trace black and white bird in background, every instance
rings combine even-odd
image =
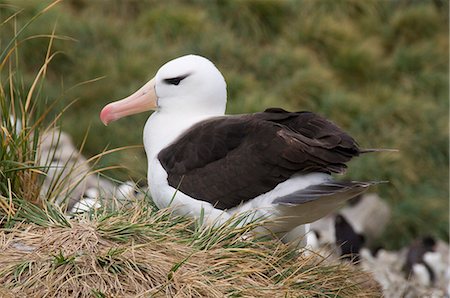
[[[214,224],[224,222],[232,216],[245,212],[254,212],[255,216],[274,220],[270,227],[271,232],[282,235],[296,227],[316,220],[338,208],[346,201],[362,193],[376,182],[346,181],[334,181],[331,175],[345,172],[347,162],[362,153],[374,151],[361,149],[353,138],[329,120],[310,112],[288,112],[279,108],[271,108],[259,113],[238,115],[225,115],[227,96],[226,83],[222,75],[212,62],[201,56],[187,55],[168,62],[159,69],[155,77],[129,97],[109,104],[101,111],[100,118],[105,125],[126,116],[150,110],[156,111],[149,117],[144,129],[144,145],[148,160],[148,182],[152,198],[159,208],[172,206],[177,214],[195,217],[204,216],[207,223]]]

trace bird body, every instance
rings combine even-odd
[[[144,144],[148,160],[148,181],[151,195],[158,208],[173,207],[175,213],[195,217],[203,215],[208,223],[220,223],[234,215],[246,212],[254,212],[255,216],[273,219],[277,223],[270,226],[271,232],[284,233],[299,225],[311,222],[327,214],[340,206],[347,200],[365,191],[373,182],[337,182],[332,179],[331,173],[344,173],[348,161],[362,153],[355,140],[330,121],[311,112],[290,112],[277,108],[268,109],[260,113],[240,115],[225,115],[226,101],[226,84],[222,75],[212,62],[200,56],[188,55],[170,61],[161,67],[154,78],[132,95],[120,101],[109,104],[101,111],[101,119],[106,124],[119,118],[150,109],[155,109],[144,127]]]
[[[175,117],[162,113],[153,113],[149,118],[144,129],[144,145],[148,161],[148,182],[151,195],[156,205],[160,208],[165,208],[170,205],[175,207],[175,212],[180,215],[188,215],[194,217],[198,217],[202,212],[211,222],[219,220],[221,223],[234,214],[255,210],[259,210],[260,216],[267,215],[265,209],[272,208],[271,202],[275,199],[279,197],[285,196],[299,189],[303,189],[310,185],[319,184],[330,179],[329,174],[319,173],[310,173],[301,175],[295,175],[279,183],[272,189],[254,197],[245,204],[239,204],[239,202],[230,208],[225,209],[217,209],[215,204],[192,197],[178,190],[184,182],[180,181],[172,186],[168,182],[168,174],[164,168],[158,156],[160,153],[177,139],[183,136],[192,126],[205,120],[222,116],[213,116],[209,115],[197,117],[186,117],[186,115]],[[200,178],[206,179],[208,177],[202,176]],[[203,187],[208,189],[208,184]],[[239,167],[243,165],[238,164]]]

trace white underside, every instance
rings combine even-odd
[[[165,208],[169,207],[173,208],[173,212],[178,215],[183,215],[198,218],[202,213],[205,218],[205,222],[210,223],[219,224],[227,220],[235,214],[246,212],[254,214],[257,217],[271,218],[277,215],[277,210],[272,203],[275,199],[305,188],[309,186],[322,183],[330,179],[329,175],[321,173],[313,173],[305,175],[297,175],[279,184],[269,192],[262,194],[247,202],[234,208],[225,211],[214,208],[212,204],[191,197],[177,190],[168,184],[167,174],[158,160],[157,155],[160,151],[171,143],[182,133],[193,124],[212,116],[194,117],[190,118],[185,115],[178,117],[164,115],[164,113],[159,112],[152,115],[147,122],[144,131],[144,144],[146,149],[148,160],[148,181],[151,195],[156,205],[160,208]]]

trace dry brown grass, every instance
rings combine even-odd
[[[312,254],[308,256],[297,253],[287,246],[273,240],[256,240],[243,236],[249,229],[230,229],[231,224],[215,229],[202,228],[185,219],[171,217],[167,210],[155,211],[140,203],[133,203],[130,209],[126,210],[87,215],[71,219],[69,227],[44,227],[32,224],[21,224],[9,230],[0,230],[0,283],[4,287],[0,291],[22,297],[204,297],[376,297],[380,294],[368,275],[350,264],[343,264]]]

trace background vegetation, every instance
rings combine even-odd
[[[397,148],[401,152],[368,155],[351,162],[346,178],[391,181],[376,189],[393,207],[393,220],[382,242],[390,248],[408,243],[411,238],[425,234],[432,234],[448,240],[448,50],[448,1],[393,1],[322,0],[210,1],[204,0],[174,1],[67,0],[52,8],[21,35],[19,41],[31,36],[54,34],[64,38],[54,40],[52,47],[58,52],[46,72],[46,79],[42,86],[42,105],[59,99],[60,110],[76,98],[76,103],[64,114],[62,126],[79,144],[90,126],[90,134],[83,151],[91,157],[104,149],[141,143],[143,125],[148,115],[141,115],[121,120],[107,128],[102,126],[97,114],[105,103],[126,96],[147,81],[163,63],[175,57],[190,53],[200,54],[213,60],[228,81],[228,114],[260,111],[273,105],[291,110],[311,110],[330,118],[353,135],[363,147]],[[21,61],[22,69],[17,70],[23,78],[24,91],[28,89],[47,54],[48,38],[36,38],[22,45],[17,59]],[[143,149],[106,156],[102,163],[128,164],[130,171],[115,171],[112,175],[123,179],[130,175],[136,180],[145,180],[146,164]],[[38,0],[3,1],[0,7],[0,22],[17,12],[17,29],[51,2]],[[14,22],[6,22],[0,28],[0,46],[2,50],[15,34]]]

